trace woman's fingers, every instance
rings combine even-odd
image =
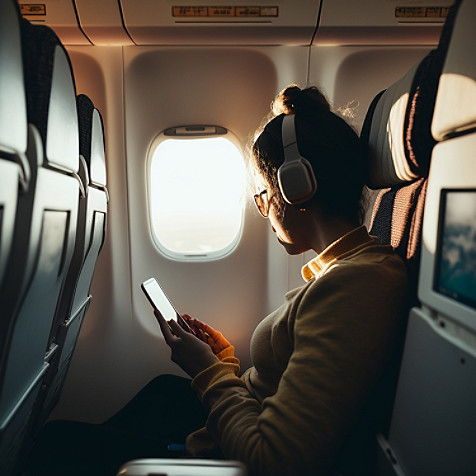
[[[188,334],[178,323],[176,320],[172,319],[168,321],[168,324],[171,330],[175,336],[183,338],[184,336]]]
[[[192,318],[191,317],[191,322],[192,322],[194,326],[200,329],[207,334],[217,340],[218,336],[221,336],[221,332],[217,331],[210,326],[196,319]]]
[[[195,319],[191,318],[188,314],[183,314],[182,317],[189,327],[191,328],[195,335],[197,337],[204,342],[207,342],[204,336],[204,334],[201,328],[195,324]]]
[[[208,345],[210,346],[215,354],[219,352],[221,350],[216,342],[213,338],[209,336],[207,340]]]
[[[194,321],[197,321],[197,325],[201,325],[200,326],[204,332],[206,332],[211,335],[212,335],[217,332],[217,331],[210,326],[206,324],[196,320]]]
[[[196,336],[201,340],[209,345],[215,354],[220,352],[227,347],[231,345],[229,341],[224,337],[222,333],[216,330],[210,326],[197,319],[193,318],[187,314],[183,314],[182,316],[189,326],[196,331]]]
[[[166,321],[163,316],[159,311],[153,311],[158,321],[166,342],[171,350],[171,357],[172,361],[178,364],[192,378],[205,369],[219,361],[209,345],[197,338],[192,334],[184,330],[178,322],[174,319]]]
[[[162,315],[159,310],[154,310],[154,315],[155,315],[158,322],[161,330],[166,342],[170,345],[170,344],[173,340],[174,336],[173,335],[170,326]]]

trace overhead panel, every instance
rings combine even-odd
[[[133,43],[124,28],[120,6],[117,0],[74,0],[80,24],[82,29],[93,45],[132,45]],[[136,8],[141,5],[137,3]]]
[[[443,23],[454,0],[322,0],[322,8],[318,29],[312,44],[321,45],[374,45],[437,44]]]
[[[53,29],[63,44],[74,45],[91,45],[88,39],[81,30],[79,26],[74,4],[73,0],[43,0],[27,2],[20,0],[19,5],[22,16],[35,24],[45,24]]]
[[[141,45],[184,45],[188,44],[209,45],[307,45],[311,44],[315,29],[321,0],[301,0],[297,2],[289,0],[249,0],[244,1],[214,0],[210,1],[204,0],[120,0],[125,26],[134,43]]]

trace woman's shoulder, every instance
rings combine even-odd
[[[403,260],[397,252],[389,245],[383,245],[376,241],[341,257],[329,268],[328,272],[351,273],[366,273],[381,275],[387,273],[394,275],[401,275],[401,277],[405,277],[407,273],[407,269]]]
[[[374,296],[380,292],[387,294],[393,290],[395,294],[401,295],[405,293],[408,283],[407,268],[401,257],[394,251],[392,247],[376,243],[371,245],[364,247],[338,259],[318,278],[314,280],[302,290],[302,299],[324,299],[328,300],[343,299],[356,294],[362,296],[369,295]]]

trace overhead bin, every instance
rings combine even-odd
[[[242,2],[223,0],[140,0],[120,0],[125,28],[135,44],[142,45],[277,45],[281,44],[302,45],[310,45],[316,28],[320,4],[321,0],[302,0],[298,2],[287,0],[246,0]]]
[[[133,43],[124,28],[120,7],[117,0],[74,0],[81,28],[85,34],[94,45],[132,45]]]
[[[33,0],[19,0],[23,16],[34,23],[43,23],[53,28],[63,43],[69,45],[302,45],[432,45],[437,44],[442,26],[453,0],[249,0],[244,1],[214,0]]]
[[[23,16],[34,23],[43,23],[53,28],[63,43],[67,45],[82,45],[86,44],[101,45],[239,45],[310,45],[316,28],[321,0],[299,0],[299,4],[286,0],[248,0],[241,2],[223,0],[121,0],[32,0],[36,3],[23,3],[27,0],[19,0]]]
[[[442,26],[447,15],[449,7],[453,4],[454,0],[322,0],[322,7],[318,29],[313,41],[315,45],[374,45],[437,44]]]
[[[22,16],[34,24],[45,24],[53,28],[55,32],[63,44],[80,45],[90,45],[91,43],[80,29],[73,1],[43,0],[33,0],[29,2],[20,0],[19,3]]]
[[[31,22],[39,24],[46,24],[53,29],[64,45],[133,45],[132,41],[124,28],[120,6],[117,0],[32,0],[26,4],[26,0],[19,0],[20,9],[23,16]]]

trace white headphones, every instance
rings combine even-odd
[[[295,114],[283,116],[282,131],[282,136],[284,155],[284,163],[279,167],[277,175],[279,187],[285,201],[291,205],[302,203],[310,199],[316,193],[317,185],[315,175],[310,162],[299,153],[295,129]]]

